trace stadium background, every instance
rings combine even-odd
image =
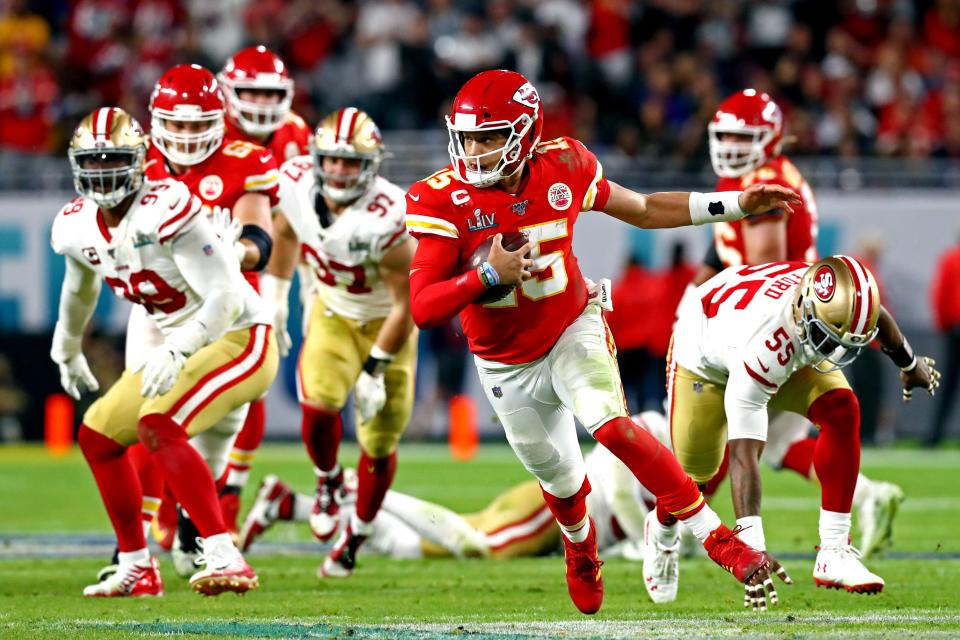
[[[394,157],[384,164],[384,174],[404,187],[447,163],[442,115],[461,82],[481,69],[502,66],[522,71],[539,89],[547,107],[544,139],[573,134],[599,155],[610,178],[644,192],[675,189],[712,190],[715,181],[706,152],[706,125],[723,96],[747,85],[771,93],[786,112],[787,149],[815,190],[821,217],[820,252],[878,253],[877,269],[890,306],[919,351],[943,358],[928,289],[939,257],[960,238],[956,196],[960,183],[960,1],[848,0],[839,1],[667,0],[639,3],[625,1],[523,0],[462,1],[202,0],[10,0],[0,3],[0,440],[40,439],[44,398],[58,389],[56,369],[47,356],[63,265],[47,243],[52,215],[73,194],[64,144],[79,118],[98,105],[119,104],[147,124],[146,99],[160,72],[176,62],[199,62],[217,72],[228,55],[245,45],[263,43],[280,54],[293,69],[296,83],[295,109],[312,125],[326,112],[348,104],[367,109],[379,123]],[[630,259],[659,274],[669,267],[675,243],[684,243],[687,262],[696,263],[710,238],[708,230],[640,232],[603,216],[584,215],[577,229],[576,248],[586,275],[617,279]],[[104,292],[87,349],[104,389],[119,371],[127,305]],[[920,401],[904,408],[889,390],[880,412],[879,439],[925,435],[934,403]],[[270,395],[267,437],[295,437],[299,430],[291,358]],[[423,335],[417,399],[436,396],[437,344],[449,344],[449,335]],[[482,434],[502,438],[467,362],[466,391],[476,398]],[[416,414],[410,437],[443,437],[445,412]],[[895,389],[894,371],[882,364],[887,390]]]

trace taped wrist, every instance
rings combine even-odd
[[[883,351],[902,371],[907,372],[916,367],[916,357],[912,348],[904,336],[902,344],[898,347],[893,349],[882,348]]]
[[[760,551],[766,551],[765,540],[761,516],[747,516],[742,518],[737,518],[737,525],[742,526],[743,530],[737,535],[743,542]]]
[[[366,361],[363,366],[363,370],[371,376],[378,376],[383,374],[388,366],[395,359],[395,354],[391,354],[384,351],[374,344]]]
[[[50,354],[52,360],[57,363],[64,363],[71,359],[82,351],[82,335],[78,336],[74,336],[69,334],[61,323],[58,321],[55,326],[52,342]]]
[[[251,271],[260,271],[266,266],[272,253],[273,241],[269,233],[257,225],[244,225],[240,236],[240,240],[248,240],[257,247],[259,254],[258,262],[252,267]]]
[[[710,223],[735,221],[744,218],[747,214],[741,208],[739,202],[740,191],[731,191],[727,192],[715,192],[709,193],[691,192],[688,205],[692,224],[699,225]]]
[[[202,322],[196,320],[192,320],[171,332],[165,339],[165,346],[186,357],[189,357],[209,342],[209,336],[206,328]]]

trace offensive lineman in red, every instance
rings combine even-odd
[[[148,179],[173,178],[187,185],[192,193],[198,196],[221,233],[230,236],[245,277],[254,288],[259,290],[258,272],[267,264],[272,248],[272,210],[277,205],[279,173],[276,160],[268,150],[257,144],[243,140],[229,140],[225,134],[226,103],[218,82],[211,72],[196,65],[179,65],[168,70],[157,83],[150,103],[152,144],[147,154],[146,173]],[[233,488],[241,486],[264,430],[265,414],[262,401],[255,401],[240,419],[243,433],[255,444],[238,454],[235,445],[228,458],[240,468],[240,482],[234,476]],[[221,505],[226,523],[231,532],[235,532],[239,503],[239,489],[222,488]],[[131,318],[130,336],[145,334]],[[232,478],[219,467],[220,487]],[[181,536],[188,545],[194,536]],[[132,357],[128,338],[128,360]]]
[[[294,83],[283,60],[271,51],[262,46],[242,49],[229,58],[217,76],[225,97],[226,112],[224,137],[229,140],[242,141],[265,147],[273,156],[278,166],[287,160],[307,153],[311,131],[302,118],[291,110],[294,93]],[[220,497],[222,509],[232,531],[236,531],[237,517],[240,506],[240,494],[248,479],[253,458],[263,439],[265,432],[265,399],[252,403],[248,416],[230,452]],[[261,289],[261,294],[265,297],[272,292]]]
[[[638,194],[605,179],[599,161],[577,140],[564,137],[541,144],[541,103],[535,88],[519,73],[500,70],[482,72],[462,86],[448,119],[450,165],[412,186],[407,195],[407,226],[420,241],[411,269],[411,311],[419,327],[439,326],[458,314],[476,361],[481,383],[519,460],[539,479],[545,498],[563,533],[569,595],[581,613],[593,614],[602,606],[603,588],[595,534],[584,500],[590,491],[574,425],[575,416],[594,437],[622,461],[647,488],[702,541],[711,558],[743,581],[758,608],[777,600],[766,560],[722,524],[668,450],[630,420],[623,398],[613,344],[602,318],[600,305],[581,274],[572,249],[572,230],[580,211],[600,211],[638,227],[659,228],[733,220],[800,202],[796,194],[780,186],[757,185],[743,192]],[[502,232],[523,231],[530,241],[511,253],[500,246]],[[515,286],[503,299],[483,305],[473,303],[489,286]],[[489,236],[495,237],[487,260],[474,270],[463,266]]]

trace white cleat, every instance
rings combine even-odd
[[[151,557],[147,566],[142,566],[138,564],[118,565],[117,570],[109,575],[99,582],[84,588],[83,593],[84,597],[125,597],[164,596],[164,590],[157,560]]]
[[[860,593],[873,594],[881,592],[884,587],[884,580],[867,569],[862,562],[862,554],[851,545],[830,547],[821,547],[817,556],[813,576],[816,585],[828,588],[843,589],[852,593]]]
[[[255,500],[239,532],[238,546],[242,552],[246,552],[254,541],[269,529],[280,518],[279,513],[282,501],[292,492],[276,475],[268,475],[262,481]]]
[[[314,506],[309,519],[310,528],[314,536],[322,542],[328,541],[336,534],[340,524],[340,504],[343,498],[344,471],[340,471],[332,476],[318,473],[318,481]]]
[[[676,598],[678,590],[679,576],[680,539],[678,535],[672,545],[664,545],[657,540],[656,531],[660,526],[656,519],[656,511],[650,511],[646,517],[644,531],[643,562],[643,575],[645,588],[649,596],[654,603],[662,603],[673,602]]]
[[[893,523],[900,505],[904,499],[904,494],[901,488],[894,484],[886,482],[874,482],[870,487],[869,492],[858,510],[857,518],[861,536],[860,548],[865,558],[886,551],[892,544],[893,534]]]
[[[258,576],[245,560],[240,552],[232,544],[218,545],[213,549],[211,545],[203,546],[203,540],[198,540],[201,545],[201,555],[196,561],[197,566],[205,566],[205,568],[193,574],[190,579],[190,584],[195,591],[206,596],[215,596],[226,591],[242,594],[259,586]]]

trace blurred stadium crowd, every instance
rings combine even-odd
[[[769,92],[786,111],[793,155],[960,157],[960,0],[653,0],[641,3],[628,0],[257,0],[5,0],[0,3],[0,148],[40,154],[63,151],[66,136],[80,116],[101,104],[116,104],[144,119],[148,93],[163,69],[179,62],[199,62],[216,71],[230,54],[250,42],[264,44],[280,53],[296,73],[297,109],[309,122],[346,103],[365,108],[386,129],[435,128],[447,100],[467,77],[482,69],[499,66],[517,69],[537,84],[547,106],[545,139],[564,133],[629,156],[653,156],[701,165],[706,157],[704,128],[723,96],[747,85]]]

